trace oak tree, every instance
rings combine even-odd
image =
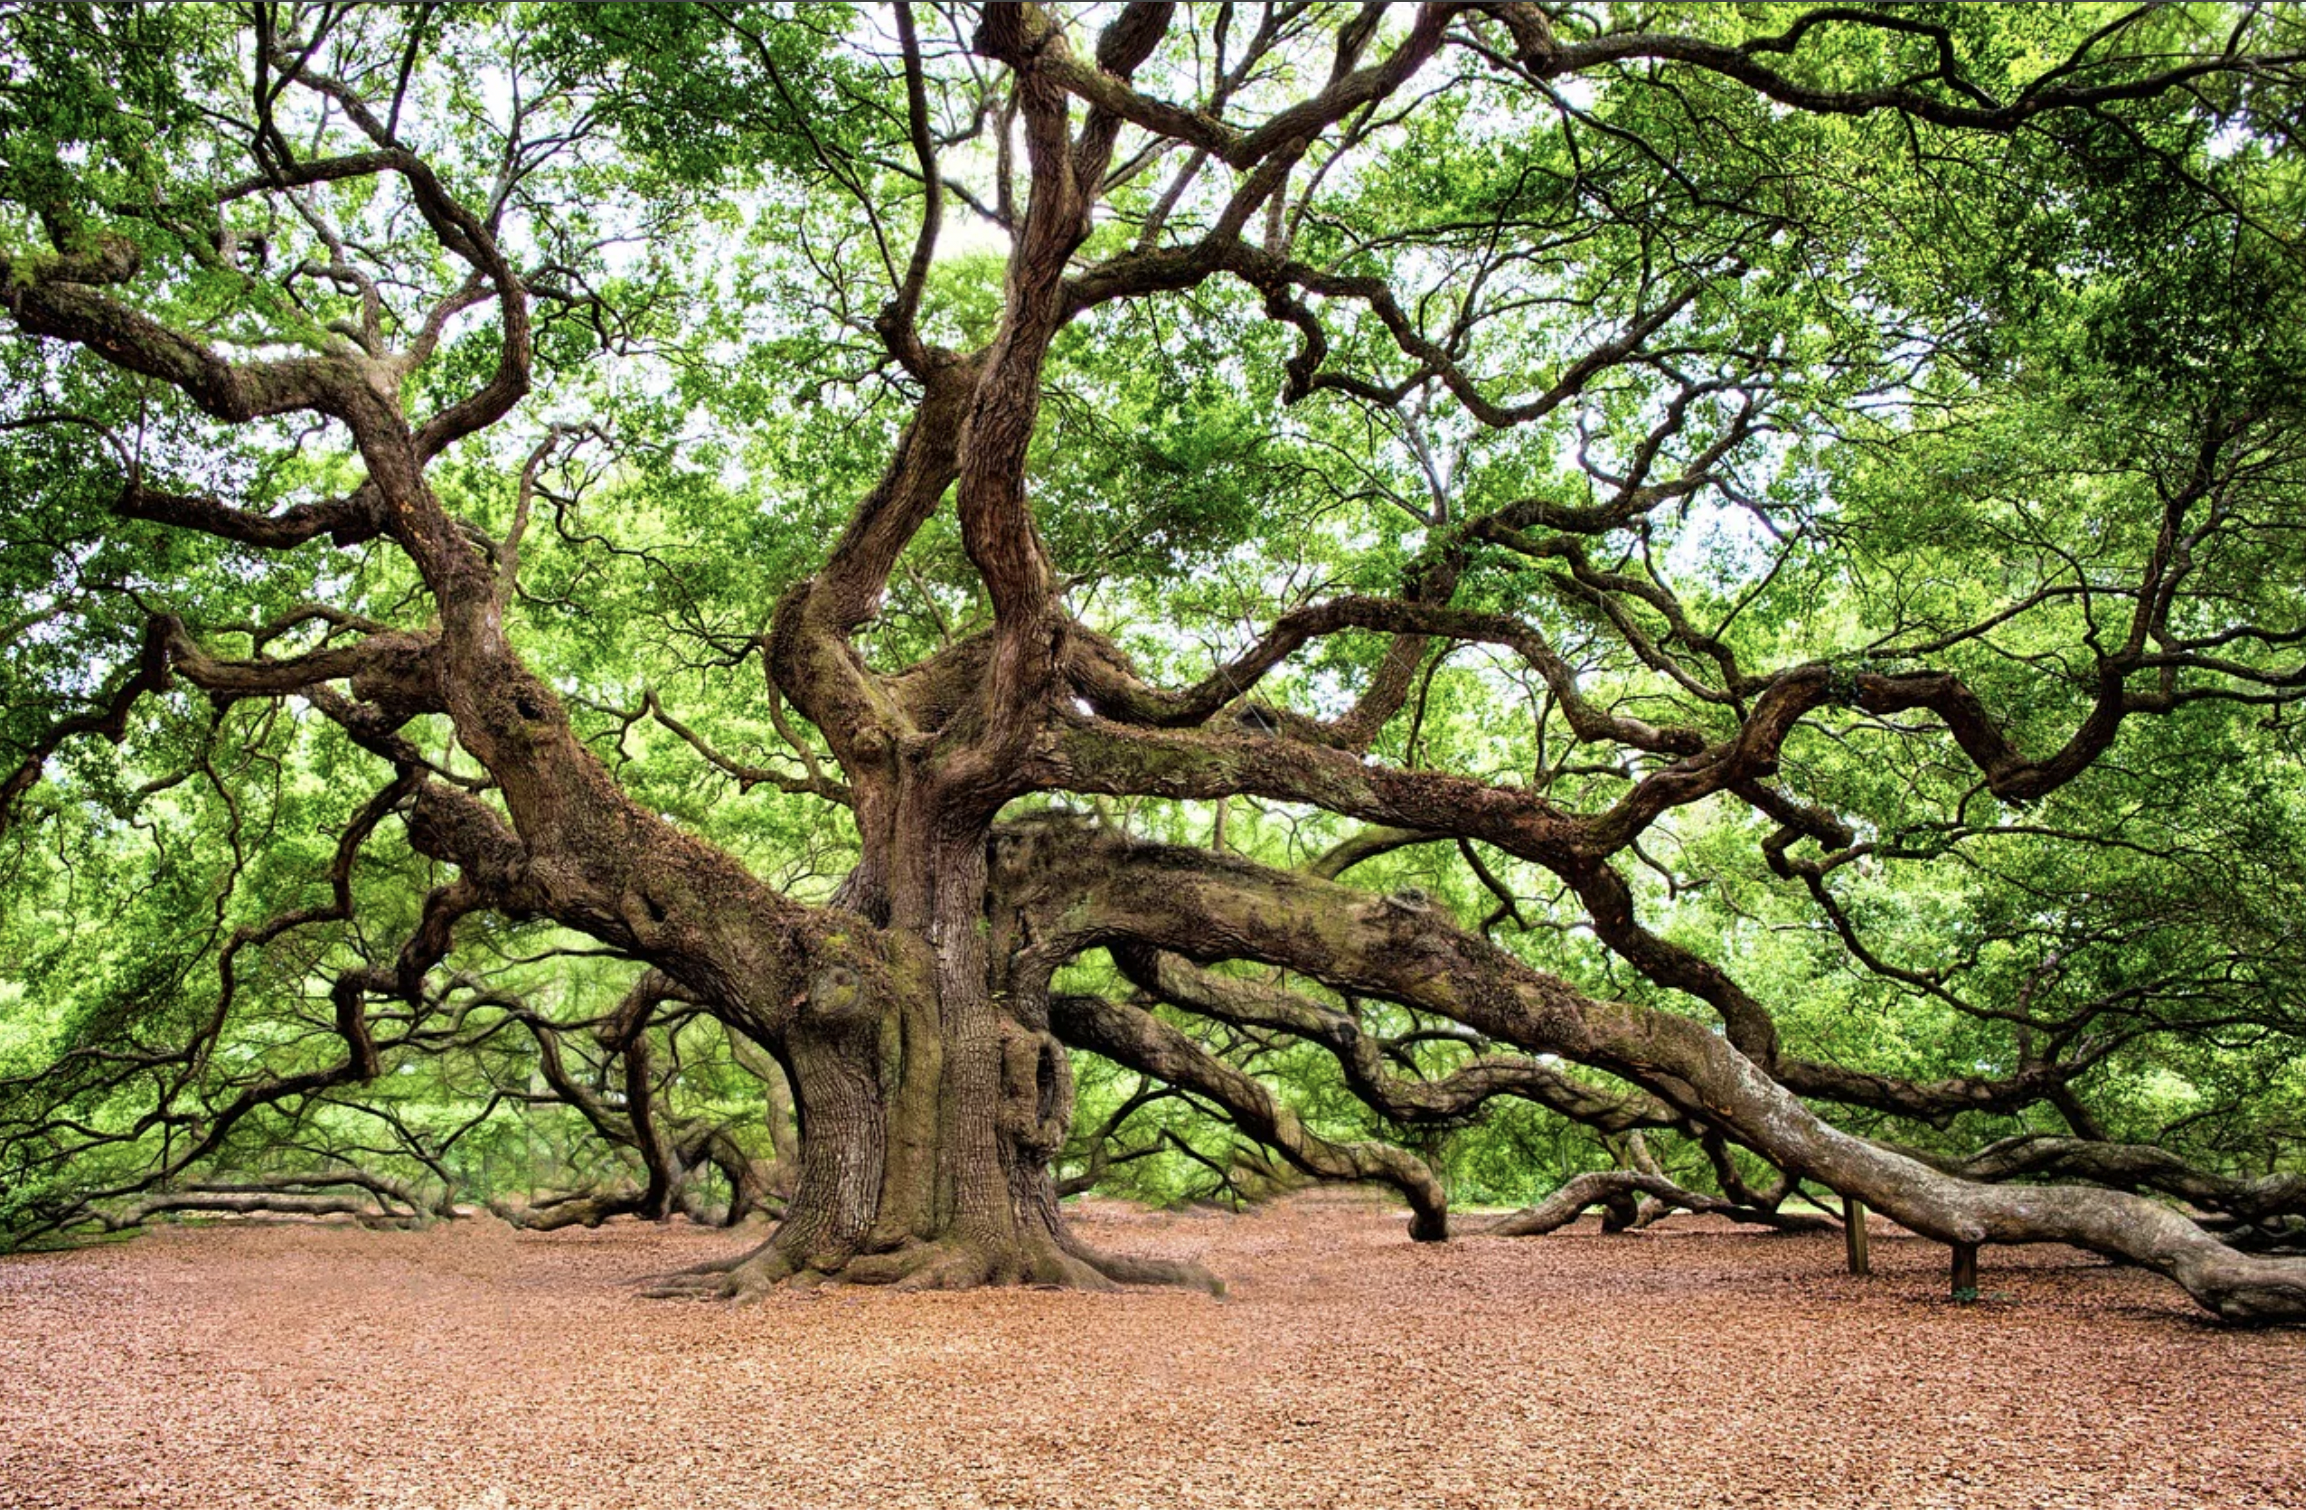
[[[1229,1126],[1247,1165],[1391,1186],[1421,1240],[1448,1235],[1449,1142],[1514,1115],[1586,1130],[1614,1157],[1505,1229],[1681,1204],[1785,1226],[1830,1192],[1955,1246],[2064,1241],[2158,1270],[2228,1319],[2306,1318],[2298,1112],[2302,538],[2301,14],[2285,6],[984,5],[230,6],[0,9],[0,289],[8,336],[0,580],[5,1218],[25,1238],[184,1210],[450,1210],[457,1144],[522,1106],[565,1106],[607,1155],[600,1181],[507,1210],[539,1224],[690,1207],[717,1170],[725,1214],[781,1213],[756,1252],[670,1287],[744,1296],[781,1283],[1215,1283],[1196,1268],[1092,1251],[1068,1230],[1060,1195],[1149,1155],[1165,1108]],[[409,1078],[471,1113],[427,1123]]]

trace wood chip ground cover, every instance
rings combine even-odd
[[[638,1299],[637,1277],[732,1251],[747,1235],[630,1223],[539,1237],[483,1221],[403,1235],[312,1225],[163,1230],[128,1245],[0,1260],[0,1506],[853,1507],[1665,1507],[1669,1506],[2306,1507],[2306,1332],[2232,1332],[2205,1321],[2168,1282],[2063,1249],[1987,1252],[1981,1304],[1949,1304],[1943,1247],[1883,1234],[1869,1281],[1842,1274],[1839,1238],[1754,1236],[1686,1217],[1642,1233],[1410,1245],[1399,1213],[1321,1194],[1253,1213],[1160,1215],[1097,1204],[1079,1222],[1094,1243],[1203,1261],[1233,1281],[1230,1299],[1151,1291],[1109,1296],[1023,1291],[916,1296],[863,1292],[781,1298],[749,1311]]]

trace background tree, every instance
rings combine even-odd
[[[185,1209],[340,1209],[416,1221],[540,1158],[573,1185],[504,1206],[540,1225],[632,1212],[782,1213],[758,1252],[685,1286],[741,1296],[781,1282],[1211,1281],[1195,1270],[1090,1252],[1066,1230],[1059,1190],[1158,1162],[1244,1186],[1298,1174],[1392,1185],[1422,1239],[1445,1235],[1448,1179],[1496,1191],[1515,1147],[1579,1127],[1613,1162],[1514,1225],[1649,1197],[1785,1224],[1801,1191],[1856,1197],[1947,1243],[2068,1241],[2156,1268],[2232,1319],[2306,1315],[2300,1232],[2297,699],[2301,694],[2297,13],[2283,8],[1337,6],[455,7],[8,7],[0,120],[6,246],[5,825],[4,1206],[21,1240]]]

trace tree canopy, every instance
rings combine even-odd
[[[2280,5],[255,5],[0,7],[0,1232],[37,1243],[191,1210],[311,1210],[418,1221],[480,1198],[535,1226],[629,1214],[779,1215],[762,1249],[702,1287],[742,1295],[775,1283],[1209,1280],[1078,1243],[1058,1201],[1095,1184],[1168,1199],[1330,1178],[1391,1186],[1434,1240],[1458,1203],[1519,1204],[1570,1183],[1507,1229],[1686,1205],[1785,1226],[1857,1199],[1949,1244],[2068,1241],[2159,1269],[2230,1319],[2306,1318],[2306,785],[2306,520],[2303,12]]]

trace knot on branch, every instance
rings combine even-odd
[[[363,644],[364,662],[350,680],[354,698],[377,709],[384,719],[384,728],[396,728],[419,714],[443,711],[448,706],[437,657],[438,635],[388,631],[370,636]]]
[[[1545,11],[1532,0],[1502,0],[1502,3],[1484,4],[1480,9],[1501,23],[1513,38],[1516,60],[1536,74],[1547,74],[1558,53],[1558,46]]]
[[[974,48],[981,55],[1023,72],[1058,35],[1057,25],[1039,4],[1026,3],[986,6],[974,42]]]
[[[108,285],[129,282],[141,268],[141,251],[132,240],[116,233],[104,233],[89,239],[78,249],[50,254],[38,253],[12,258],[0,252],[0,282],[5,282],[10,310],[14,313],[19,290],[50,284]]]
[[[1074,1095],[1070,1058],[1063,1044],[1051,1035],[1010,1021],[1002,1024],[1002,1095],[998,1120],[1002,1129],[1024,1155],[1043,1160],[1052,1159],[1064,1148],[1072,1126]]]
[[[993,829],[989,842],[988,867],[992,879],[1005,890],[1030,879],[1058,859],[1076,854],[1099,839],[1103,832],[1093,815],[1062,808],[1048,808],[1004,821]]]
[[[419,787],[406,821],[411,846],[420,854],[456,865],[470,883],[520,911],[533,910],[516,901],[530,889],[529,853],[509,827],[485,804],[470,795],[434,782]]]
[[[798,1003],[802,1011],[812,1022],[827,1026],[853,1025],[869,1014],[871,999],[863,977],[850,966],[834,964],[822,967],[811,973]]]

